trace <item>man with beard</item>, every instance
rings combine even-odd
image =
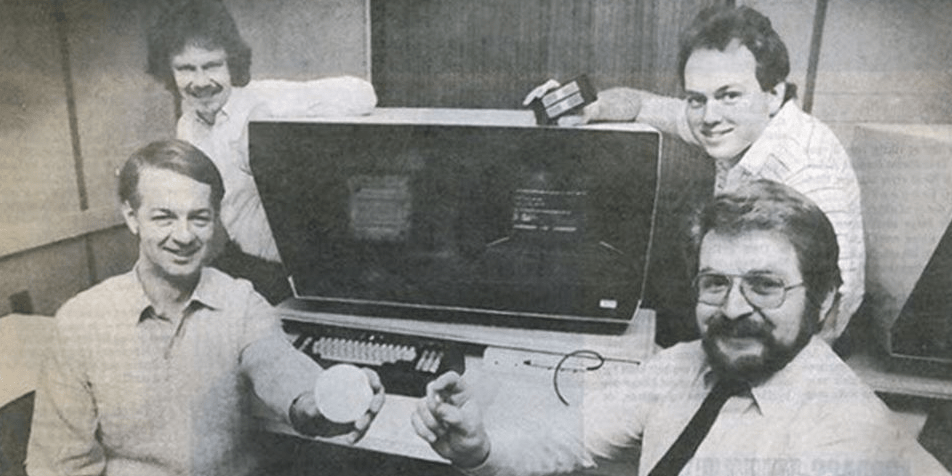
[[[290,294],[280,257],[250,168],[247,139],[247,124],[251,118],[309,116],[343,116],[368,114],[376,105],[376,96],[371,83],[355,77],[334,77],[302,82],[274,80],[250,81],[251,50],[242,38],[232,17],[220,0],[186,0],[177,2],[160,16],[148,33],[148,73],[164,84],[175,96],[181,109],[177,130],[178,138],[189,141],[208,155],[222,173],[226,190],[221,207],[221,221],[229,240],[215,266],[230,274],[251,280],[258,291],[274,304]]]
[[[787,185],[809,197],[827,214],[836,231],[840,253],[839,265],[843,281],[838,304],[825,319],[820,334],[830,342],[841,335],[862,301],[864,293],[865,251],[859,185],[846,151],[838,139],[825,124],[801,110],[796,101],[796,86],[788,81],[790,69],[787,48],[767,17],[747,6],[718,6],[702,10],[681,37],[678,70],[684,90],[684,98],[666,97],[627,87],[616,87],[599,92],[597,101],[584,108],[581,115],[564,117],[565,123],[600,121],[636,121],[648,124],[703,149],[715,165],[715,193],[728,191],[753,180],[768,179]],[[527,103],[558,83],[549,82],[528,95]],[[680,310],[681,303],[671,303]]]
[[[771,181],[757,181],[717,197],[697,214],[692,227],[692,243],[696,258],[696,318],[703,338],[665,349],[626,378],[585,394],[581,408],[556,423],[550,414],[530,422],[507,421],[504,427],[484,428],[471,383],[455,374],[445,374],[431,384],[411,420],[416,431],[440,454],[471,474],[548,474],[595,466],[599,458],[618,459],[641,446],[638,474],[654,476],[684,474],[723,475],[877,474],[904,475],[948,474],[937,461],[894,424],[890,410],[816,335],[825,311],[835,304],[839,282],[837,238],[826,215],[802,194]]]

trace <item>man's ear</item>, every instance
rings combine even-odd
[[[832,310],[837,308],[840,296],[838,289],[831,289],[826,295],[820,304],[819,315],[819,322],[821,329],[823,323],[829,318]]]
[[[768,95],[768,101],[769,115],[772,117],[779,111],[783,104],[786,91],[787,82],[781,81],[770,90],[766,91]]]
[[[121,213],[126,224],[129,229],[134,235],[138,236],[138,222],[136,218],[136,209],[132,207],[128,201],[123,201],[120,207]]]

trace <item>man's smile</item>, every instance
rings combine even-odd
[[[701,132],[705,139],[712,140],[717,140],[733,132],[734,128],[723,128],[719,129],[703,128]]]
[[[186,262],[192,259],[197,252],[201,250],[201,246],[196,245],[190,246],[178,248],[165,247],[164,250],[174,256],[176,261]]]

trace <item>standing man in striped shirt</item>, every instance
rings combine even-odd
[[[597,101],[585,108],[580,116],[563,117],[560,124],[567,125],[597,121],[639,121],[698,145],[716,162],[715,193],[729,191],[756,179],[768,179],[785,184],[809,197],[826,213],[834,227],[841,252],[839,263],[843,279],[839,292],[839,302],[826,317],[820,335],[832,343],[841,333],[863,300],[865,255],[859,186],[847,153],[833,132],[818,120],[802,111],[795,102],[796,86],[786,81],[790,70],[787,49],[767,17],[748,7],[712,7],[701,12],[682,37],[679,58],[679,70],[685,93],[684,99],[665,97],[632,88],[613,88],[599,92]],[[529,93],[526,103],[558,84],[551,81]]]

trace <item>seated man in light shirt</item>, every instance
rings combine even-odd
[[[259,291],[274,303],[289,295],[290,289],[287,284],[277,247],[252,175],[247,144],[247,126],[250,118],[308,116],[344,116],[368,114],[376,106],[376,95],[370,82],[354,77],[334,77],[302,82],[272,80],[252,81],[250,77],[251,51],[240,35],[235,22],[223,4],[217,0],[193,0],[176,3],[159,17],[148,33],[148,72],[167,87],[175,96],[182,112],[177,124],[178,138],[189,141],[207,154],[221,171],[227,191],[222,203],[221,220],[230,242],[215,265],[225,271],[251,280]]]
[[[431,382],[411,419],[415,429],[439,454],[470,474],[555,474],[595,466],[600,459],[623,459],[640,448],[639,475],[946,475],[950,474],[894,421],[895,416],[817,334],[827,310],[836,304],[839,281],[837,237],[826,215],[805,196],[779,183],[759,180],[719,195],[696,215],[690,235],[696,264],[696,317],[702,339],[666,348],[624,378],[586,388],[580,405],[562,417],[526,414],[524,420],[510,419],[485,428],[472,382],[450,372]]]
[[[836,231],[841,254],[839,263],[843,279],[839,305],[831,311],[820,334],[831,342],[842,333],[864,298],[865,250],[859,186],[847,153],[831,130],[815,118],[803,112],[795,102],[796,87],[786,80],[790,70],[787,49],[767,17],[748,7],[712,7],[701,12],[682,36],[678,70],[685,90],[685,99],[670,98],[631,88],[613,88],[599,92],[597,101],[584,108],[581,115],[563,117],[559,123],[566,125],[596,121],[637,121],[646,123],[702,147],[716,164],[715,192],[730,190],[752,180],[764,178],[784,183],[809,197],[828,215]],[[528,94],[526,104],[558,84],[550,81]]]
[[[138,239],[139,259],[131,271],[104,281],[70,299],[57,313],[50,351],[38,380],[26,468],[30,476],[75,475],[146,476],[256,474],[263,455],[255,452],[255,422],[250,410],[255,396],[281,419],[302,434],[335,436],[352,443],[363,435],[384,403],[384,391],[375,372],[363,369],[374,394],[366,412],[351,424],[333,423],[323,416],[315,385],[323,368],[290,345],[271,306],[247,283],[204,265],[224,190],[221,177],[212,162],[199,150],[183,140],[153,142],[132,155],[120,172],[119,195],[126,225]]]

